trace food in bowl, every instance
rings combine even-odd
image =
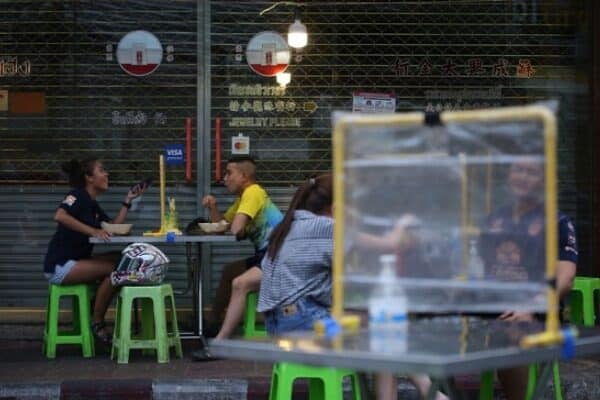
[[[223,233],[229,229],[230,224],[224,220],[214,223],[198,223],[198,225],[203,232],[208,233]]]
[[[116,224],[108,223],[103,221],[101,224],[102,229],[114,235],[127,235],[129,234],[133,224]]]

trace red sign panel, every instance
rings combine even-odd
[[[257,33],[249,42],[246,51],[246,56],[248,64],[253,71],[262,76],[271,77],[285,71],[289,65],[291,52],[284,38],[276,32],[270,31]]]
[[[163,50],[161,43],[152,33],[141,30],[128,32],[121,40],[118,45],[117,52],[117,60],[124,71],[129,74],[135,76],[144,76],[153,73],[159,66],[162,60]]]

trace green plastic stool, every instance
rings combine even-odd
[[[122,286],[117,302],[115,329],[111,354],[111,360],[116,356],[119,364],[128,363],[130,349],[142,349],[144,354],[156,352],[158,363],[164,363],[169,362],[170,357],[169,353],[170,347],[175,347],[177,357],[182,358],[182,347],[178,328],[173,290],[169,283],[156,286]],[[131,337],[131,325],[132,305],[135,299],[141,299],[142,322],[141,333],[139,337]],[[171,321],[171,332],[168,333],[165,304],[166,299],[170,301]]]
[[[481,373],[480,378],[480,393],[479,400],[493,400],[494,372],[492,371],[486,371]],[[528,375],[528,382],[526,390],[526,399],[531,399],[537,382],[537,378],[539,374],[539,364],[535,363],[530,365],[529,364]],[[553,371],[553,379],[555,395],[555,400],[563,400],[562,393],[559,370],[559,363],[555,360],[552,365]]]
[[[575,324],[582,324],[586,326],[594,326],[597,314],[595,307],[595,299],[598,294],[600,294],[600,278],[586,277],[576,277],[570,295],[570,321]]]
[[[63,285],[58,285],[50,284],[49,289],[46,319],[43,342],[43,354],[48,358],[52,359],[56,357],[56,349],[57,345],[66,344],[77,344],[81,345],[83,357],[91,357],[95,356],[94,340],[91,328],[91,321],[90,300],[93,296],[94,286],[85,284]],[[58,324],[59,324],[60,298],[66,296],[72,297],[72,314],[73,326],[72,330],[66,331],[59,331]]]
[[[540,368],[538,363],[534,363],[529,366],[529,375],[526,395],[526,399],[528,400],[532,398],[535,387],[537,383],[537,379],[539,374],[539,368]],[[560,380],[559,367],[559,363],[556,361],[554,361],[552,367],[553,379],[555,395],[555,400],[563,400]]]
[[[343,383],[344,377],[350,377],[352,385],[353,400],[361,400],[361,393],[359,381],[356,372],[352,370],[332,367],[316,366],[285,362],[275,363],[273,369],[269,400],[291,400],[293,392],[293,384],[296,379],[309,379],[309,400],[344,400]]]
[[[266,337],[267,335],[264,324],[260,324],[256,322],[257,312],[256,310],[258,301],[258,292],[249,292],[246,297],[246,303],[244,319],[243,330],[243,334],[244,338],[253,338]]]
[[[494,380],[494,371],[485,371],[480,374],[480,385],[479,400],[493,400]]]

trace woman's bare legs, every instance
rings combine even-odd
[[[393,400],[397,399],[397,393],[398,381],[396,375],[389,373],[382,373],[377,373],[375,378],[376,392],[376,398],[379,400]]]
[[[96,294],[93,313],[93,322],[99,322],[103,321],[107,309],[117,288],[113,287],[110,281],[110,274],[113,270],[115,262],[107,259],[86,259],[77,261],[77,262],[65,277],[62,283],[67,284],[92,283],[100,281]]]
[[[426,375],[410,375],[409,378],[415,386],[420,394],[422,398],[426,398],[429,391],[432,383],[430,378]],[[438,391],[435,398],[437,400],[449,400],[449,397]]]
[[[231,296],[233,281],[235,278],[243,274],[247,269],[246,264],[246,260],[239,260],[228,264],[223,267],[221,278],[217,289],[212,311],[207,316],[207,321],[209,325],[216,325],[220,322],[224,312],[229,303]]]
[[[397,399],[398,381],[396,375],[389,373],[378,373],[376,376],[376,395],[378,400],[393,400]],[[409,378],[419,393],[422,398],[426,398],[431,385],[431,381],[429,377],[425,375],[410,375]],[[447,396],[440,392],[437,392],[435,399],[438,400],[450,400]]]
[[[526,389],[528,382],[528,367],[518,367],[498,370],[498,377],[501,383],[502,389],[508,400],[521,400],[525,399]]]
[[[252,267],[241,275],[232,280],[232,291],[231,296],[223,324],[215,339],[223,339],[231,336],[239,323],[243,318],[246,302],[246,295],[250,292],[259,290],[262,276],[262,270],[257,267]]]

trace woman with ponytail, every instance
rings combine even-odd
[[[333,249],[333,221],[332,216],[333,194],[333,183],[332,176],[328,174],[312,178],[305,182],[298,188],[282,221],[274,230],[270,236],[268,250],[262,262],[262,279],[257,310],[264,313],[267,332],[271,335],[280,335],[291,331],[312,330],[315,322],[330,316],[332,289],[331,273]],[[392,398],[397,390],[397,380],[390,374],[378,374],[376,378],[376,390],[380,398]],[[382,239],[370,238],[360,238],[368,241],[367,247],[378,248],[396,240],[404,234],[404,226],[415,221],[413,216],[407,217],[401,221],[403,225],[397,229],[398,232]],[[430,378],[422,375],[408,376],[425,399],[431,385]],[[435,395],[436,400],[448,400],[446,396],[439,392]]]
[[[93,245],[89,243],[89,237],[95,237],[106,241],[111,235],[100,227],[101,221],[109,221],[108,217],[95,199],[108,189],[108,174],[101,161],[91,158],[82,161],[72,160],[62,165],[62,169],[68,176],[70,185],[74,188],[65,196],[55,213],[54,219],[59,225],[49,244],[44,263],[44,273],[50,284],[60,285],[99,282],[94,304],[92,329],[96,338],[105,343],[110,343],[111,337],[105,328],[104,315],[115,292],[110,280],[110,275],[117,261],[117,257],[98,256],[92,257]],[[117,223],[124,222],[132,200],[142,194],[146,188],[136,185],[128,191],[117,216],[112,222]]]
[[[257,310],[265,313],[267,333],[278,334],[295,330],[311,330],[315,321],[328,317],[331,304],[331,272],[333,248],[333,221],[332,216],[333,186],[332,175],[326,174],[308,180],[298,188],[282,221],[271,234],[267,253],[262,263],[263,274]]]

